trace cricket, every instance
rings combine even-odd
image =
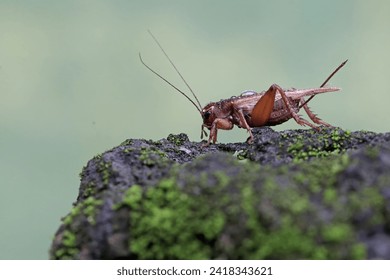
[[[201,139],[208,136],[205,127],[210,131],[208,142],[203,146],[209,146],[211,142],[215,144],[217,140],[218,129],[229,130],[233,129],[234,125],[247,130],[249,134],[247,141],[250,145],[253,141],[252,128],[257,127],[278,125],[287,121],[292,118],[300,125],[307,126],[319,131],[321,126],[331,127],[331,125],[323,121],[309,108],[308,103],[314,96],[322,93],[340,91],[339,87],[327,87],[326,85],[331,78],[347,63],[347,60],[340,64],[318,88],[298,89],[293,88],[289,89],[284,89],[276,84],[271,85],[269,89],[261,92],[249,91],[244,91],[241,95],[232,97],[215,102],[211,102],[203,108],[194,92],[170,58],[154,35],[148,31],[151,36],[175,70],[194,97],[195,101],[189,97],[186,93],[174,85],[144,62],[139,52],[139,56],[141,63],[149,70],[189,100],[195,107],[202,117],[203,123],[201,126]],[[302,107],[313,123],[312,123],[301,117],[298,113]],[[307,101],[304,97],[308,97]]]

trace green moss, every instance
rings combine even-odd
[[[130,154],[135,151],[135,148],[130,148],[132,147],[123,149],[123,153],[128,154]]]
[[[126,194],[126,204],[131,206],[130,215],[132,239],[129,245],[130,252],[137,255],[141,259],[188,259],[192,258],[199,259],[208,259],[211,250],[200,241],[194,238],[194,234],[202,234],[207,238],[213,238],[219,231],[219,226],[221,223],[221,214],[215,214],[213,215],[209,213],[200,219],[194,219],[193,212],[195,206],[190,198],[178,190],[173,180],[163,180],[155,187],[145,192],[140,201],[140,189],[136,186],[131,187]],[[215,227],[207,227],[206,233],[204,230],[207,224],[213,224]],[[214,224],[215,221],[219,222]],[[212,220],[212,222],[206,222]]]
[[[103,204],[103,201],[95,199],[93,197],[89,197],[83,201],[72,208],[69,214],[63,219],[63,223],[66,228],[62,233],[61,242],[58,249],[51,256],[57,259],[75,259],[77,254],[79,253],[79,246],[77,243],[77,235],[78,234],[74,233],[76,224],[82,224],[82,218],[86,219],[91,225],[95,225],[96,223],[97,208]],[[77,219],[77,222],[74,221]]]
[[[354,244],[352,248],[351,259],[358,260],[366,259],[367,257],[367,251],[365,245],[361,243]]]
[[[62,240],[62,246],[58,249],[53,254],[56,259],[63,259],[61,260],[70,259],[74,259],[77,254],[79,253],[79,249],[77,247],[76,243],[77,239],[75,234],[68,230],[63,231]]]
[[[87,197],[94,196],[96,193],[96,186],[95,182],[91,181],[87,184],[87,185],[83,187],[83,197]]]
[[[316,134],[313,142],[310,138],[305,138],[300,135],[297,137],[293,138],[287,148],[287,152],[291,154],[295,162],[297,162],[311,158],[318,158],[327,157],[331,155],[338,154],[343,151],[344,151],[345,143],[350,140],[351,136],[350,132],[335,128],[330,131],[328,130],[321,131],[317,134]]]
[[[99,154],[95,156],[94,155],[93,160],[100,161],[102,158],[102,154]]]
[[[214,171],[214,175],[217,179],[217,185],[221,188],[222,188],[226,187],[229,183],[231,179],[225,172],[219,170],[215,172]]]
[[[296,152],[301,151],[304,147],[303,139],[300,137],[298,138],[296,138],[294,142],[289,146],[287,150],[289,153],[293,153]]]
[[[244,240],[243,244],[238,250],[240,255],[245,256],[246,259],[269,259],[267,258],[278,259],[295,258],[304,256],[308,256],[315,253],[316,247],[314,240],[304,234],[301,229],[296,226],[288,216],[284,216],[279,228],[270,231],[266,226],[267,222],[260,217],[257,210],[258,206],[258,199],[253,187],[249,185],[245,185],[242,189],[242,206],[247,216],[246,222],[246,226],[250,233],[250,237]],[[300,212],[307,207],[306,200],[294,201],[295,212]],[[274,198],[279,198],[279,201],[272,201],[276,204],[285,204],[287,207],[289,193],[285,195],[286,199],[283,203],[284,197],[276,194]],[[274,184],[267,180],[267,189],[270,195],[275,190]]]
[[[113,206],[113,209],[116,210],[122,207],[123,206],[134,207],[132,208],[139,206],[138,204],[140,203],[142,199],[143,193],[142,187],[138,185],[132,185],[125,193],[122,202],[119,203]]]
[[[173,179],[164,179],[158,183],[155,187],[143,191],[141,187],[135,185],[129,188],[126,192],[122,203],[115,208],[130,207],[131,238],[129,244],[129,249],[132,254],[136,254],[141,259],[208,259],[211,255],[211,247],[201,240],[207,240],[211,242],[219,235],[226,222],[225,214],[221,211],[210,211],[206,205],[202,205],[200,201],[195,200],[180,190]],[[220,173],[217,178],[224,178]]]
[[[348,223],[353,215],[364,209],[372,209],[378,213],[384,202],[376,190],[368,187],[347,197],[348,209],[341,209],[338,199],[342,194],[336,187],[339,173],[344,171],[350,165],[350,157],[346,154],[311,161],[293,164],[288,168],[296,174],[291,179],[291,173],[267,166],[260,166],[251,162],[239,163],[230,156],[221,159],[222,162],[229,161],[229,166],[238,172],[230,175],[218,168],[214,171],[205,170],[202,159],[196,160],[190,169],[183,168],[177,165],[170,176],[162,180],[154,186],[143,187],[136,185],[131,186],[125,193],[121,202],[114,207],[115,211],[125,206],[129,212],[129,253],[140,259],[206,259],[223,256],[234,258],[257,259],[330,259],[347,258],[360,259],[366,256],[365,248],[357,239],[353,225]],[[226,235],[226,227],[239,227],[240,243],[236,244],[233,236],[228,236],[231,240],[220,249],[217,245],[221,237]],[[335,216],[328,221],[313,220],[323,208],[318,206],[320,200]],[[370,223],[380,222],[383,217],[379,213]],[[336,136],[328,142],[337,140]],[[196,173],[197,167],[202,171]],[[308,225],[307,220],[314,221]],[[218,250],[223,250],[220,256]]]
[[[241,254],[247,258],[255,259],[259,258],[274,259],[304,258],[309,259],[328,259],[349,258],[360,259],[365,257],[365,247],[356,240],[356,236],[352,225],[348,224],[352,213],[340,214],[345,213],[345,209],[333,208],[340,205],[337,201],[338,193],[336,182],[338,174],[350,165],[350,160],[347,154],[339,156],[334,156],[327,159],[298,163],[299,171],[295,170],[293,180],[296,184],[291,182],[287,185],[283,184],[284,180],[278,170],[264,170],[268,175],[262,182],[261,192],[257,194],[253,184],[247,182],[242,185],[242,207],[247,215],[246,226],[250,233],[240,250]],[[324,201],[332,208],[336,216],[332,221],[323,224],[319,220],[315,226],[306,223],[307,217],[315,215],[317,206],[312,201],[316,197],[323,197]],[[382,202],[376,192],[364,191],[357,200],[363,202],[362,207],[374,204],[380,205]],[[265,207],[265,212],[259,216],[259,207]],[[323,241],[319,243],[319,236],[323,237]],[[340,250],[340,246],[345,247],[345,251]],[[273,206],[266,206],[269,202]],[[366,197],[361,201],[362,195]],[[248,173],[242,172],[247,177]],[[323,230],[319,231],[322,226]]]
[[[119,145],[122,146],[131,146],[133,143],[133,139],[128,139],[124,141]]]
[[[63,220],[64,225],[69,225],[73,222],[74,218],[78,216],[81,212],[81,204],[78,204],[72,208],[70,212]]]
[[[94,199],[93,197],[89,197],[85,200],[84,200],[82,204],[83,210],[84,215],[86,216],[88,221],[91,225],[95,225],[96,224],[96,220],[95,219],[97,211],[97,207],[103,204],[103,201],[101,200]]]
[[[150,148],[142,147],[140,151],[140,154],[139,159],[141,163],[147,166],[160,165],[166,163],[168,157],[167,156],[164,152],[155,148]]]
[[[333,242],[340,243],[347,240],[352,238],[353,232],[353,231],[350,225],[342,223],[343,224],[336,223],[332,224],[325,227],[322,232],[322,236],[325,242]]]
[[[366,155],[370,158],[373,159],[377,159],[380,154],[380,151],[378,147],[372,147],[368,146],[365,150]]]
[[[323,191],[323,199],[325,203],[325,204],[330,205],[335,202],[335,201],[337,198],[337,191],[335,189],[331,188],[328,188]]]
[[[82,202],[72,208],[69,214],[65,217],[63,221],[64,225],[71,225],[73,221],[76,217],[78,217],[83,214],[87,219],[90,224],[93,225],[96,223],[95,219],[97,211],[97,207],[103,204],[103,200],[98,200],[92,197],[89,197]]]
[[[188,141],[188,137],[184,134],[175,135],[173,134],[169,134],[167,138],[167,140],[177,146],[181,146],[182,145],[186,142]]]
[[[365,220],[365,226],[369,227],[381,224],[383,224],[386,218],[384,212],[381,210],[384,209],[385,204],[385,200],[379,191],[377,187],[368,186],[356,193],[350,193],[347,198],[349,206],[347,210],[349,215],[354,215],[361,213],[366,213],[371,212],[372,214],[369,220]]]
[[[101,175],[103,185],[106,187],[108,186],[110,177],[111,177],[112,171],[112,163],[110,162],[106,162],[102,159],[101,158],[98,164],[97,169],[97,170]]]
[[[79,174],[79,178],[82,179],[84,176],[86,170],[86,166],[83,166],[82,170]]]
[[[65,230],[63,233],[63,237],[62,242],[65,247],[75,247],[76,245],[76,238],[75,234],[71,233],[69,230]]]

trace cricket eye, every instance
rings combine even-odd
[[[204,120],[206,120],[210,117],[211,113],[208,111],[206,111],[203,115]]]

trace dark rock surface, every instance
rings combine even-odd
[[[81,173],[81,183],[77,200],[57,231],[50,252],[50,257],[54,259],[294,259],[390,259],[390,133],[382,134],[362,131],[350,132],[335,128],[325,128],[318,132],[311,130],[293,130],[278,132],[266,127],[252,130],[256,139],[252,145],[244,143],[210,145],[202,149],[202,143],[190,142],[185,134],[173,135],[158,141],[130,139],[118,146],[91,159]]]

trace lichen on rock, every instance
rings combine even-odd
[[[90,160],[81,173],[81,183],[77,200],[57,232],[50,251],[50,257],[54,259],[390,259],[390,147],[390,133],[350,132],[337,128],[323,128],[319,132],[312,130],[290,130],[279,132],[265,127],[253,130],[254,143],[250,145],[243,143],[219,144],[202,147],[202,143],[191,142],[185,134],[172,135],[158,141],[130,139],[118,146]]]

